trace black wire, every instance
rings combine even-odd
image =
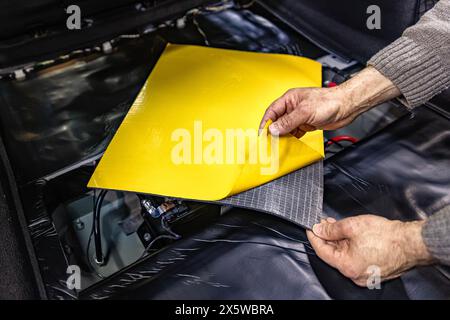
[[[107,193],[107,190],[102,190],[95,204],[93,218],[93,231],[94,235],[95,253],[95,258],[97,263],[102,264],[103,264],[104,260],[102,249],[101,232],[100,220],[101,216],[101,209],[103,201]]]
[[[161,227],[169,234],[163,234],[155,237],[146,247],[143,252],[141,256],[141,258],[145,256],[156,242],[162,239],[178,240],[182,237],[173,231],[167,223],[164,213],[160,218]]]
[[[345,146],[339,142],[332,139],[328,139],[325,143],[325,149],[329,148],[330,147],[334,144],[338,146],[343,149],[345,148]],[[330,144],[328,144],[328,142],[333,142]]]
[[[92,237],[94,230],[94,225],[92,222],[91,230],[89,235],[88,242],[86,247],[86,251],[85,256],[86,254],[86,260],[88,265],[91,270],[91,271],[95,271],[95,269],[91,263],[90,258],[90,246]],[[96,206],[97,198],[96,193],[96,189],[94,189],[93,194],[93,213],[94,213]]]
[[[178,240],[179,238],[176,237],[171,235],[159,235],[150,242],[144,250],[143,255],[142,253],[141,258],[145,256],[149,251],[155,242],[162,239]]]
[[[180,239],[181,237],[181,236],[174,232],[167,224],[167,222],[164,216],[164,215],[160,217],[161,221],[161,227],[168,233],[172,236],[176,238],[176,239]]]
[[[87,245],[86,248],[86,259],[88,266],[92,272],[95,272],[98,277],[103,279],[104,277],[103,275],[96,271],[96,267],[95,269],[91,262],[90,252],[90,248],[94,231],[94,224],[92,223],[91,231],[90,232]],[[94,188],[93,205],[93,211],[94,213],[97,203],[97,196],[96,191]]]
[[[96,270],[94,267],[91,262],[90,253],[89,254],[91,242],[94,230],[93,226],[92,226],[88,241],[86,249],[86,257],[88,265],[93,273],[94,271],[98,277],[102,279],[104,278],[104,276],[98,272]]]

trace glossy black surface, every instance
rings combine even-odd
[[[127,299],[290,299],[330,299],[318,281],[308,261],[307,252],[312,253],[306,242],[303,230],[292,224],[270,216],[239,209],[235,209],[225,215],[202,231],[182,240],[111,279],[94,289],[82,294],[82,298],[91,299],[116,298]]]
[[[325,167],[326,186],[325,191],[324,211],[328,215],[340,218],[351,215],[367,213],[377,213],[391,219],[408,220],[423,219],[450,203],[450,122],[444,116],[423,107],[414,111],[413,116],[407,115],[367,141],[364,141],[333,157],[328,160]]]
[[[39,178],[77,162],[102,152],[131,105],[148,75],[162,48],[161,42],[147,36],[146,40],[138,40],[121,47],[110,54],[93,54],[50,67],[33,75],[24,81],[14,81],[6,80],[0,81],[0,97],[1,127],[6,147],[17,178],[20,184]]]
[[[399,37],[405,29],[417,21],[421,12],[420,7],[422,1],[412,0],[393,1],[389,0],[343,0],[339,1],[321,0],[304,0],[300,1],[284,0],[259,0],[263,5],[303,34],[321,46],[345,58],[358,60],[363,64],[375,53]],[[379,9],[379,15],[381,23],[380,28],[368,28],[367,21],[374,11],[367,11],[370,5],[376,5]]]
[[[413,116],[408,115],[397,121],[369,139],[363,141],[326,161],[325,170],[324,213],[340,220],[345,217],[368,213],[380,215],[390,219],[396,219],[404,221],[423,219],[450,203],[450,122],[446,117],[427,108],[423,107],[415,110]],[[450,299],[450,279],[446,276],[449,272],[435,267],[424,267],[410,271],[401,277],[409,298],[414,299]],[[323,272],[319,263],[317,270],[321,275],[321,281],[331,294],[351,298],[341,286],[337,272]]]
[[[316,257],[307,240],[304,230],[293,224],[273,216],[239,209],[234,209],[207,228],[170,246],[166,249],[97,286],[82,293],[81,298],[88,299],[118,298],[123,299],[327,299],[335,298],[342,299],[408,299],[400,279],[383,284],[381,290],[370,290],[356,286],[351,281],[336,273]],[[325,286],[321,283],[325,275],[327,282]],[[333,289],[328,292],[328,286]]]
[[[194,14],[186,15],[183,25],[176,28],[165,28],[160,30],[160,34],[166,39],[171,42],[187,44],[194,44],[239,50],[261,52],[282,53],[303,56],[303,44],[300,37],[271,16],[269,19],[266,12],[259,12],[258,7],[254,6],[246,9],[230,5],[221,10],[210,10],[204,9]],[[315,58],[314,53],[312,57],[308,51],[308,57]]]
[[[53,0],[38,0],[34,1],[20,0],[15,2],[9,1],[0,2],[0,64],[0,69],[14,67],[39,61],[51,59],[75,50],[98,45],[124,34],[135,34],[147,31],[168,20],[180,17],[187,11],[202,5],[216,3],[216,0],[157,0],[145,1],[127,0],[109,1],[101,0],[97,1],[81,0],[76,0],[66,3]],[[66,8],[70,5],[78,5],[80,9],[81,29],[69,30],[66,24],[70,14],[66,14]]]

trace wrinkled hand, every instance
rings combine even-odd
[[[400,95],[398,88],[387,78],[372,67],[367,67],[351,79],[336,87],[330,88],[298,88],[289,90],[281,97],[272,103],[267,109],[260,124],[260,129],[264,128],[268,120],[274,121],[269,127],[270,134],[283,135],[290,133],[298,137],[316,129],[333,130],[340,128],[350,123],[360,114],[380,103]]]
[[[278,134],[283,135],[290,133],[299,138],[307,132],[318,129],[333,130],[344,126],[351,122],[359,114],[350,111],[348,107],[350,104],[347,99],[338,88],[298,88],[289,90],[281,97],[272,103],[266,111],[260,125],[260,129],[264,128],[265,124],[270,118],[273,122],[269,127],[269,131],[273,134]]]
[[[380,271],[381,281],[395,278],[414,266],[433,263],[433,259],[426,248],[421,235],[421,231],[424,221],[408,222],[392,221],[375,215],[363,215],[344,219],[339,221],[329,218],[314,226],[312,231],[307,231],[308,239],[319,257],[327,263],[338,270],[344,275],[360,286],[367,286],[368,280],[373,273],[371,266],[378,266]]]

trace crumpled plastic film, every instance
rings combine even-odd
[[[290,136],[279,137],[276,147],[271,143],[276,138],[267,136],[267,132],[257,135],[259,123],[268,105],[291,87],[317,87],[321,85],[321,65],[313,60],[289,55],[258,53],[184,45],[168,45],[107,149],[89,182],[88,187],[162,195],[171,197],[211,201],[219,200],[264,184],[317,161],[323,158],[323,138],[321,130],[309,133],[300,139]],[[243,152],[234,136],[230,137],[237,132],[243,133],[246,147]],[[270,156],[270,163],[262,159],[261,153]],[[256,136],[252,135],[246,132],[256,132]]]

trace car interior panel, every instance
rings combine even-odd
[[[82,29],[71,32],[65,29],[66,14],[58,0],[19,0],[13,8],[5,2],[0,3],[0,192],[0,232],[5,236],[0,248],[0,266],[7,276],[0,277],[0,298],[27,299],[246,299],[450,299],[450,269],[439,265],[416,268],[396,279],[383,283],[380,291],[359,287],[320,259],[309,243],[305,229],[279,216],[212,202],[188,200],[130,192],[89,189],[87,184],[104,152],[168,43],[300,56],[323,62],[323,86],[342,83],[362,69],[371,56],[397,38],[438,1],[347,0],[343,1],[307,0],[207,1],[203,0],[105,1],[71,1],[83,8]],[[450,203],[450,89],[411,112],[398,99],[388,101],[369,111],[341,130],[323,132],[327,141],[338,134],[357,138],[357,143],[336,144],[326,149],[323,165],[323,215],[338,219],[370,213],[402,221],[421,220]],[[374,3],[385,11],[383,29],[368,33],[365,19],[367,7]],[[72,264],[81,267],[82,289],[70,289],[66,287],[67,271]]]

